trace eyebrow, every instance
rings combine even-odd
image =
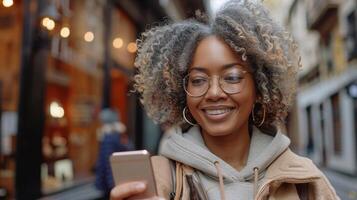
[[[223,70],[230,68],[234,66],[242,66],[242,63],[240,62],[234,62],[236,63],[232,63],[226,64],[222,66],[223,68]],[[208,71],[204,68],[200,66],[194,66],[193,68],[192,66],[188,72],[190,72],[194,70],[200,71],[202,72],[206,72]]]

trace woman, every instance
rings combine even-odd
[[[288,34],[280,27],[272,21],[266,9],[259,3],[252,3],[245,1],[231,1],[223,6],[210,23],[203,23],[191,20],[154,28],[145,33],[139,44],[138,56],[135,64],[138,68],[136,79],[136,87],[142,98],[142,102],[151,118],[160,123],[173,126],[174,130],[162,146],[161,154],[165,156],[153,161],[159,196],[172,199],[339,199],[324,175],[307,158],[299,157],[288,149],[290,141],[283,133],[284,121],[295,92],[296,76],[299,66],[299,58],[296,45]],[[145,182],[132,182],[114,187],[111,194],[112,199],[123,199],[137,195],[144,191],[146,187]],[[173,177],[165,174],[163,157],[175,162]]]

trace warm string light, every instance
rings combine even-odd
[[[135,42],[132,42],[128,44],[127,48],[128,52],[133,53],[135,53],[137,51],[137,47]]]
[[[42,25],[47,28],[47,29],[51,31],[52,30],[54,29],[56,24],[55,25],[55,21],[47,17],[46,17],[42,19]]]
[[[121,48],[123,45],[123,40],[122,39],[118,37],[119,38],[115,38],[113,41],[113,47],[117,49]]]
[[[124,42],[122,38],[118,37],[114,39],[112,43],[113,47],[117,49],[120,49],[124,44]],[[135,53],[137,50],[137,46],[135,42],[130,42],[127,46],[127,48],[126,48],[128,52],[133,53]]]
[[[55,102],[51,102],[50,107],[50,115],[54,118],[63,118],[65,113],[63,108],[58,102],[54,101]]]
[[[46,17],[42,19],[42,25],[45,27],[47,27],[47,25],[50,19],[47,17]]]
[[[64,28],[63,26],[60,32],[61,37],[64,38],[68,38],[70,35],[70,29],[69,28],[65,26]]]
[[[47,26],[48,30],[53,30],[55,27],[55,22],[54,21],[50,19],[48,22]]]
[[[93,32],[89,31],[85,33],[84,36],[84,40],[87,42],[92,42],[94,40],[94,36]]]
[[[13,0],[3,0],[2,2],[3,6],[8,8],[9,7],[13,6],[14,3]]]

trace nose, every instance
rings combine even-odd
[[[228,97],[227,96],[227,95],[222,89],[219,82],[219,77],[215,76],[212,76],[211,78],[209,87],[205,96],[205,98],[210,99],[208,100],[216,101],[220,99]]]

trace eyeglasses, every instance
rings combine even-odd
[[[208,90],[211,84],[211,82],[214,76],[211,77],[206,75],[200,74],[194,75],[196,74],[189,74],[184,77],[183,82],[184,89],[186,93],[190,96],[194,97],[198,97],[202,96],[207,93]],[[229,94],[235,94],[241,92],[244,87],[245,83],[245,80],[244,75],[248,72],[246,71],[240,70],[238,71],[225,73],[225,74],[218,76],[218,80],[220,88],[226,93]]]

